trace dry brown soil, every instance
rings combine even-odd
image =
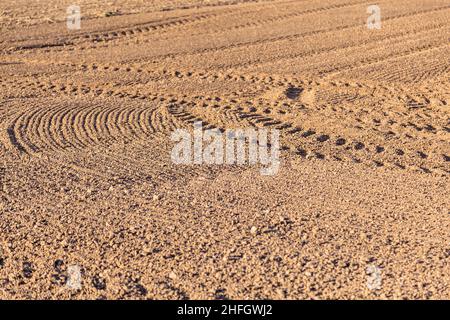
[[[366,28],[368,1],[354,0],[197,1],[77,0],[82,12],[81,30],[66,29],[66,1],[1,0],[0,7],[0,299],[225,299],[383,299],[450,299],[450,79],[450,5],[448,0],[380,0],[382,30]],[[233,128],[264,128],[281,130],[281,170],[274,176],[262,176],[257,165],[177,165],[171,162],[171,132],[179,128],[191,129],[195,120],[222,130]],[[79,266],[83,285],[78,290],[67,286],[69,268]],[[378,270],[380,286],[372,288],[373,270]]]

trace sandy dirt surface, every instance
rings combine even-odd
[[[67,0],[36,1],[1,0],[0,9],[0,299],[14,299],[442,299],[450,299],[450,80],[450,5],[448,0],[380,0],[382,30],[369,30],[366,25],[370,1],[354,0],[199,1],[79,0],[82,17],[80,30],[69,30],[66,25]],[[177,129],[191,129],[195,121],[216,129],[249,128],[277,129],[280,133],[281,166],[277,175],[261,176],[259,165],[179,165],[171,162],[171,133]]]

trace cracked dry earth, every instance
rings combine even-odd
[[[450,299],[450,188],[449,57],[450,3],[446,0],[380,0],[382,30],[366,29],[368,1],[356,0],[198,1],[78,1],[83,17],[80,31],[66,29],[66,2],[58,0],[39,2],[1,0],[0,11],[0,299],[298,299]],[[256,127],[280,130],[281,168],[276,176],[261,176],[257,166],[176,165],[169,160],[173,143],[169,136],[176,128],[191,128],[194,121],[219,129]],[[68,286],[74,266],[81,272],[81,289]],[[375,269],[378,273],[377,287],[370,286]]]

